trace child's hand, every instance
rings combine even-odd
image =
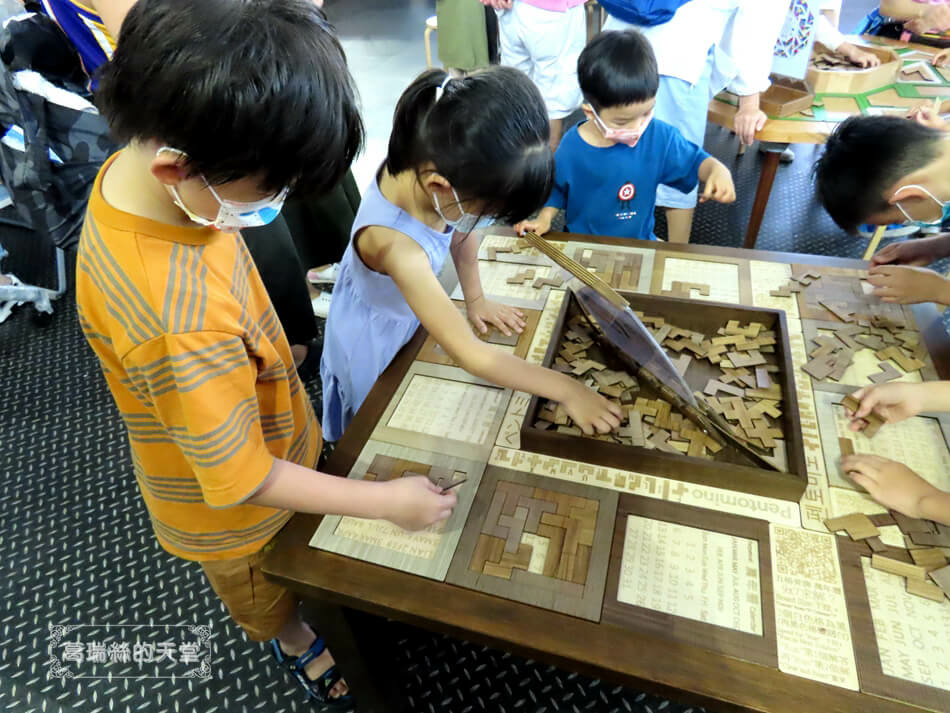
[[[754,142],[756,133],[763,128],[768,118],[766,114],[758,108],[752,109],[748,109],[740,108],[734,118],[734,130],[738,137],[742,145],[750,146]]]
[[[915,107],[907,114],[907,118],[915,121],[924,126],[942,131],[947,130],[947,124],[942,118],[932,104],[928,103]]]
[[[419,530],[446,519],[450,516],[457,502],[457,498],[454,489],[442,495],[441,489],[424,476],[406,476],[385,482],[382,486],[389,489],[387,500],[388,510],[385,519],[406,530]]]
[[[889,383],[865,387],[851,394],[861,403],[856,411],[848,414],[851,420],[850,427],[852,431],[862,430],[867,424],[865,418],[873,411],[888,423],[896,423],[917,415],[925,409],[925,385],[899,382]]]
[[[873,294],[881,298],[882,302],[902,304],[914,304],[930,302],[945,304],[950,297],[950,281],[930,268],[898,265],[879,265],[870,268],[868,282],[874,286]]]
[[[837,48],[836,52],[849,60],[853,64],[857,66],[866,68],[879,66],[881,62],[880,58],[875,54],[866,51],[848,42],[844,42]]]
[[[924,516],[921,510],[921,501],[925,498],[941,492],[905,465],[889,459],[873,455],[853,455],[842,458],[841,465],[842,469],[854,482],[862,487],[880,504],[910,517],[920,518]]]
[[[488,324],[494,325],[506,336],[510,336],[512,332],[522,333],[526,324],[524,313],[513,307],[496,302],[487,300],[483,295],[470,302],[466,302],[466,310],[468,318],[474,326],[480,333],[485,334],[489,331]]]
[[[872,268],[876,266],[886,264],[920,266],[925,266],[945,257],[950,253],[950,235],[943,234],[937,236],[892,243],[877,252],[871,259]]]
[[[566,376],[568,391],[562,403],[568,415],[585,434],[592,435],[595,431],[599,433],[607,433],[619,427],[622,416],[621,408],[585,386],[581,383]]]
[[[543,235],[549,231],[551,227],[551,222],[540,216],[532,220],[526,220],[515,224],[514,229],[518,235],[523,235],[527,232],[533,232],[539,235]]]
[[[711,171],[705,183],[703,192],[699,199],[700,202],[705,202],[711,200],[722,203],[731,203],[735,201],[735,189],[730,171],[723,165],[717,162]]]
[[[950,59],[950,48],[945,48],[940,51],[935,55],[934,55],[932,60],[932,64],[937,67],[942,67],[946,65]]]

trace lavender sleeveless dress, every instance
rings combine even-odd
[[[365,399],[376,380],[418,328],[419,322],[393,280],[366,267],[355,250],[355,236],[366,226],[381,226],[401,232],[416,241],[427,255],[434,274],[439,273],[449,252],[452,230],[439,232],[430,228],[390,202],[382,195],[375,178],[364,194],[351,231],[351,240],[341,261],[341,268],[334,290],[326,326],[321,366],[323,390],[323,435],[327,441],[337,441]]]

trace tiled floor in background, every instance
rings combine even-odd
[[[126,436],[93,356],[81,337],[71,294],[59,303],[48,326],[36,327],[29,309],[22,309],[0,327],[0,464],[3,492],[0,501],[0,643],[0,709],[12,711],[113,711],[230,713],[314,710],[303,700],[295,684],[273,666],[263,648],[244,639],[208,588],[197,566],[168,556],[157,545],[130,471]],[[395,637],[402,645],[402,659],[392,662],[403,674],[413,711],[447,713],[473,711],[541,713],[550,711],[641,712],[696,710],[467,643],[397,625],[384,625],[379,636]],[[47,626],[53,623],[211,624],[214,632],[214,678],[210,681],[47,681]],[[402,89],[424,65],[423,20],[434,11],[432,0],[328,0],[328,12],[339,28],[362,94],[369,135],[368,151],[355,166],[358,178],[364,184],[384,155],[393,104]],[[780,167],[759,242],[762,248],[859,257],[866,242],[843,235],[813,201],[809,177],[815,147],[796,147],[796,162]],[[755,150],[736,159],[734,136],[711,126],[706,147],[734,169],[739,198],[735,206],[701,205],[694,230],[694,242],[740,245],[762,161]],[[14,252],[7,267],[33,280],[34,263],[43,253],[27,235],[0,225],[0,239]],[[866,2],[851,2],[843,26],[848,28]],[[319,383],[307,385],[319,409]]]

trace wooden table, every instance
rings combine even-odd
[[[823,144],[834,129],[845,117],[837,117],[833,120],[804,120],[798,115],[786,118],[770,117],[756,137],[759,141],[777,144],[764,153],[760,177],[745,237],[744,248],[754,248],[768,202],[782,151],[789,144]],[[732,131],[737,107],[718,97],[711,101],[708,113],[708,120]],[[917,52],[923,52],[931,55],[938,50],[932,47],[868,35],[862,38],[872,44]],[[873,92],[864,92],[870,94],[901,86],[900,84],[888,84]],[[909,110],[913,106],[920,103],[920,99],[911,99],[905,108]],[[919,62],[919,56],[915,55],[906,62]],[[828,95],[837,98],[852,95]]]
[[[322,517],[298,514],[278,536],[265,561],[265,573],[296,591],[316,608],[316,618],[357,698],[360,712],[402,711],[400,689],[387,675],[392,669],[392,655],[372,633],[378,616],[462,638],[609,681],[707,706],[710,710],[779,713],[853,713],[861,711],[880,713],[912,713],[924,710],[950,710],[950,691],[943,706],[918,706],[793,675],[705,648],[715,637],[702,639],[702,646],[662,629],[651,635],[604,622],[597,623],[308,547]],[[740,265],[740,270],[755,269],[754,302],[762,301],[764,266],[775,272],[792,263],[819,267],[861,269],[867,264],[855,260],[689,245],[677,245],[552,233],[550,240],[582,241],[593,248],[651,250],[654,270],[670,259]],[[349,472],[427,336],[420,330],[382,375],[333,454],[326,469],[339,475]],[[950,343],[932,306],[918,306],[913,311],[941,376],[950,377]],[[869,622],[851,621],[855,636],[865,643]],[[771,581],[763,581],[763,596],[772,596]],[[767,522],[740,518],[754,524],[768,531]],[[483,273],[502,268],[482,262]],[[655,501],[658,513],[667,505],[660,499]],[[842,569],[852,579],[856,570]],[[493,236],[505,231],[492,229]]]

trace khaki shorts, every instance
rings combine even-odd
[[[261,571],[262,551],[248,556],[235,559],[201,562],[202,567],[214,591],[225,605],[234,621],[242,627],[250,639],[256,641],[265,641],[275,638],[284,625],[296,612],[298,601],[296,596],[289,590],[267,579]]]

